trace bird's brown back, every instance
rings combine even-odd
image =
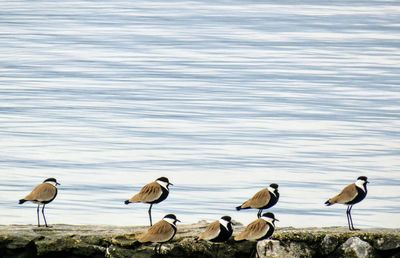
[[[23,199],[27,201],[31,201],[44,202],[49,201],[53,199],[57,193],[57,188],[54,186],[48,183],[42,183],[35,187],[30,194],[29,194],[24,198]]]
[[[156,243],[165,242],[169,240],[174,236],[175,232],[175,231],[172,225],[167,222],[163,220],[161,220],[149,228],[148,231],[138,237],[138,241],[142,243],[151,242]]]
[[[199,239],[208,240],[210,240],[216,238],[220,232],[220,223],[219,221],[215,221],[210,224],[209,224],[205,230],[205,231],[200,234]]]
[[[263,207],[269,202],[270,198],[271,198],[270,193],[267,188],[264,188],[256,193],[252,198],[244,202],[241,206],[241,208],[259,208]]]

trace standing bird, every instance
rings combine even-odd
[[[155,250],[156,254],[161,252],[161,245],[166,242],[171,240],[175,235],[177,231],[176,222],[180,222],[180,220],[178,220],[174,214],[168,214],[161,220],[149,228],[148,231],[138,237],[138,241],[142,243],[145,243],[150,242],[159,244],[158,247],[158,253],[157,250],[157,246],[156,244]]]
[[[354,227],[351,215],[351,212],[353,205],[361,201],[366,197],[367,193],[367,183],[369,183],[366,176],[360,176],[355,183],[353,183],[345,187],[339,194],[328,200],[324,203],[328,206],[338,203],[348,205],[347,211],[346,212],[349,230],[356,230]]]
[[[259,219],[263,210],[263,209],[267,209],[272,207],[273,206],[277,203],[279,199],[278,184],[273,183],[267,188],[265,188],[256,193],[252,198],[246,201],[241,205],[236,207],[236,210],[247,209],[253,208],[254,209],[259,209],[257,216]]]
[[[273,234],[275,227],[274,221],[279,221],[279,220],[275,218],[274,214],[269,212],[262,214],[262,216],[256,220],[247,225],[245,229],[233,238],[237,241],[247,240],[251,240],[256,241],[263,240],[269,238]]]
[[[42,213],[46,228],[47,227],[48,227],[44,212],[45,206],[56,198],[58,191],[56,185],[60,185],[55,178],[48,178],[42,183],[36,186],[32,191],[32,192],[22,199],[19,200],[19,204],[22,204],[26,202],[26,201],[30,201],[36,204],[38,204],[37,209],[37,210],[38,227],[40,227],[40,222],[39,211],[40,205],[43,205],[42,209]]]
[[[140,192],[135,195],[131,198],[125,201],[126,206],[130,203],[140,203],[138,202],[150,204],[149,210],[148,211],[150,222],[150,226],[152,226],[152,220],[151,211],[153,204],[156,204],[166,199],[169,193],[169,185],[173,185],[173,184],[169,182],[168,178],[164,177],[160,177],[155,181],[144,186],[140,191]]]
[[[231,217],[229,216],[224,216],[220,218],[222,219],[217,220],[212,223],[208,225],[204,232],[200,234],[199,239],[206,240],[213,242],[224,242],[228,240],[232,235],[233,231]]]

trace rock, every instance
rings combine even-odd
[[[335,251],[339,244],[339,239],[334,235],[326,235],[323,239],[320,246],[320,251],[322,255],[328,255]]]
[[[315,255],[315,251],[314,251],[304,243],[295,242],[291,242],[285,246],[281,244],[279,240],[266,240],[258,242],[257,247],[257,251],[260,257],[266,257],[277,258],[281,257],[296,258],[310,258]]]
[[[377,238],[373,241],[373,245],[376,249],[381,250],[385,250],[396,249],[400,248],[400,237],[398,236],[392,236],[384,235],[384,236]]]
[[[341,245],[338,251],[338,253],[341,257],[358,258],[372,258],[377,257],[377,256],[373,248],[369,243],[362,240],[358,237],[350,237],[346,242]]]

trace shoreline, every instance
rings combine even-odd
[[[271,239],[258,242],[236,242],[232,239],[225,243],[216,245],[205,241],[199,241],[195,238],[205,229],[207,222],[201,221],[197,223],[178,225],[178,232],[172,241],[163,245],[163,257],[214,257],[218,251],[218,257],[248,257],[256,246],[260,257],[400,257],[400,228],[389,229],[385,228],[374,228],[357,231],[349,231],[346,227],[306,228],[277,228]],[[133,257],[154,257],[154,245],[140,244],[136,239],[139,234],[148,228],[148,226],[121,226],[99,225],[78,225],[56,224],[49,228],[39,228],[35,225],[0,225],[0,257],[79,257],[112,257],[116,258]],[[245,226],[239,225],[234,227],[234,236]]]

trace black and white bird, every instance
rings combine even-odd
[[[233,231],[232,225],[232,221],[230,216],[224,216],[217,220],[211,223],[206,227],[205,231],[200,234],[199,239],[204,240],[206,240],[212,242],[224,242],[228,240],[232,235]]]
[[[146,185],[141,189],[139,193],[136,194],[131,198],[125,201],[126,206],[130,203],[145,203],[150,204],[149,210],[148,211],[150,222],[150,226],[152,226],[152,220],[151,211],[153,204],[156,204],[161,202],[167,198],[169,194],[169,186],[174,184],[169,182],[168,178],[164,177],[161,177],[157,179],[157,180]]]
[[[175,235],[177,231],[176,223],[181,221],[173,214],[168,214],[161,220],[152,226],[144,233],[138,237],[138,241],[142,243],[147,243],[149,242],[157,244],[155,248],[156,253],[161,253],[161,245],[166,242],[170,241]],[[156,249],[158,244],[158,250]]]
[[[355,183],[353,183],[347,186],[337,195],[331,198],[324,203],[328,206],[338,203],[348,205],[346,213],[348,222],[349,230],[356,230],[354,227],[351,212],[353,205],[360,202],[366,197],[367,193],[367,185],[369,182],[366,176],[360,176]]]
[[[38,185],[26,196],[22,199],[19,200],[19,204],[22,204],[28,201],[32,202],[33,203],[38,204],[37,209],[37,213],[38,227],[40,227],[40,218],[39,211],[40,205],[44,205],[42,207],[42,213],[46,228],[47,227],[48,227],[47,221],[46,220],[44,211],[46,204],[50,203],[51,202],[56,198],[58,191],[56,185],[60,185],[55,178],[49,178],[45,180],[44,181],[44,182]]]
[[[273,183],[268,187],[263,189],[258,192],[250,199],[246,201],[241,205],[236,207],[236,210],[249,209],[259,209],[257,216],[259,219],[263,210],[263,209],[267,209],[272,207],[273,206],[277,203],[279,199],[278,184]]]
[[[247,225],[245,229],[233,238],[237,241],[248,240],[254,241],[258,241],[266,239],[272,236],[273,233],[275,229],[275,221],[279,221],[280,220],[276,219],[273,213],[268,212],[263,214],[262,215],[262,216],[256,220]]]

